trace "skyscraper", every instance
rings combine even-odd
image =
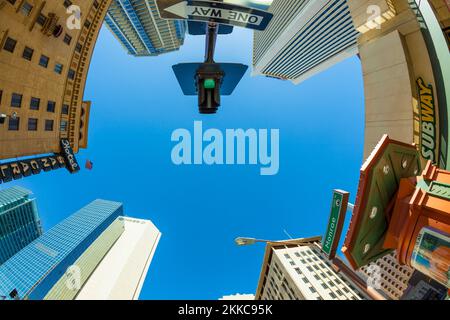
[[[264,261],[258,286],[256,293],[256,300],[359,300],[369,298],[367,294],[356,284],[353,279],[342,272],[335,271],[337,269],[321,250],[321,237],[313,237],[304,239],[292,240],[288,241],[289,243],[274,242],[267,245]]]
[[[346,0],[274,0],[268,11],[275,15],[267,29],[263,31],[256,31],[254,35],[253,64],[253,75],[264,75],[281,79],[290,80],[297,84],[335,64],[358,53],[357,46],[357,40],[358,32],[355,30]]]
[[[160,18],[157,6],[154,0],[113,0],[105,19],[106,24],[110,30],[131,55],[138,56],[156,56],[165,53],[177,50],[183,45],[186,31],[186,24],[184,21],[166,20]]]
[[[75,299],[79,300],[134,300],[138,299],[150,265],[159,241],[161,233],[151,221],[127,217],[121,217],[124,223],[124,231],[105,256],[92,274]]]
[[[0,266],[15,254],[37,238],[42,234],[42,230],[35,199],[29,198],[32,192],[20,187],[16,186],[11,188],[0,191]]]
[[[96,200],[63,221],[41,236],[3,264],[0,268],[0,296],[9,299],[43,299],[47,298],[66,299],[72,299],[77,293],[92,272],[114,243],[124,231],[124,223],[119,217],[123,215],[123,207],[121,203],[101,200]],[[67,271],[73,273],[74,277],[63,277]]]

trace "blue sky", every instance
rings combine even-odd
[[[337,187],[349,191],[354,200],[362,161],[364,112],[361,66],[357,57],[349,59],[297,86],[291,83],[262,77],[251,77],[249,70],[232,97],[224,97],[218,114],[211,116],[198,115],[196,98],[183,96],[170,66],[177,63],[202,61],[204,52],[204,37],[188,37],[181,51],[154,58],[135,58],[128,55],[107,29],[103,27],[93,56],[84,99],[93,101],[90,122],[89,147],[78,154],[79,163],[83,164],[87,158],[94,162],[94,170],[71,175],[63,169],[14,182],[32,190],[35,194],[45,231],[94,199],[99,198],[124,202],[126,215],[153,220],[163,234],[141,295],[141,299],[217,299],[224,295],[255,292],[264,252],[264,246],[236,247],[232,241],[239,235],[275,240],[285,239],[284,228],[294,237],[322,235],[325,231],[330,209],[332,190]],[[177,128],[188,128],[192,133],[194,120],[202,120],[204,128],[231,129],[235,128],[280,129],[280,170],[277,176],[260,176],[258,166],[174,166],[171,161],[171,134]],[[236,28],[232,35],[219,37],[216,60],[222,62],[237,62],[251,65],[252,45],[252,31]],[[10,182],[0,188],[14,185]]]

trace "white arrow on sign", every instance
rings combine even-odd
[[[181,17],[185,19],[186,19],[188,18],[187,3],[188,5],[187,1],[184,1],[177,3],[169,7],[164,9],[164,11],[166,11],[170,13]]]

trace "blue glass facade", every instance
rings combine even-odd
[[[105,18],[105,23],[110,30],[131,55],[138,56],[154,56],[177,50],[183,45],[187,27],[186,21],[166,20],[160,18],[157,6],[155,0],[113,0]]]
[[[13,293],[17,293],[17,298],[37,300],[43,299],[50,290],[63,275],[66,271],[86,250],[118,217],[123,215],[123,207],[121,203],[102,200],[96,200],[57,225],[30,244],[0,267],[0,297],[8,299],[15,298]]]
[[[35,201],[35,199],[30,199],[31,191],[25,189],[20,187],[14,187],[0,191],[0,265],[1,265],[30,243],[36,239],[42,234],[42,230]]]

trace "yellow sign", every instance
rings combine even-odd
[[[418,78],[417,83],[419,98],[420,131],[420,152],[423,158],[427,160],[431,160],[434,164],[438,161],[437,153],[437,138],[436,115],[435,102],[432,85],[426,85],[422,78]]]

